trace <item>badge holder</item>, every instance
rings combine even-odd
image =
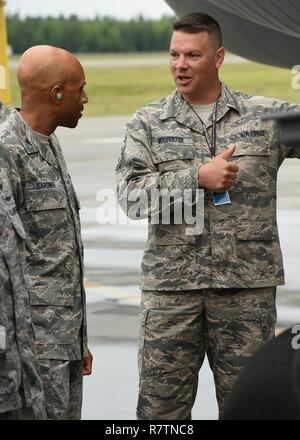
[[[223,205],[226,204],[230,204],[231,202],[228,190],[224,192],[220,192],[218,193],[216,192],[212,193],[213,201],[214,205],[217,206]]]

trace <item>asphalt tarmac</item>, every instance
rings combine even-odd
[[[147,232],[145,222],[128,223],[118,209],[115,196],[115,168],[124,137],[124,127],[130,116],[121,117],[82,118],[77,128],[72,130],[59,128],[57,131],[73,181],[82,205],[81,216],[83,237],[85,249],[85,283],[87,292],[89,345],[94,355],[94,370],[93,375],[84,379],[84,393],[83,418],[106,420],[134,419],[138,385],[137,360],[137,320],[140,297],[138,282],[140,264]],[[278,331],[300,321],[300,279],[299,275],[300,259],[300,163],[293,159],[289,159],[283,164],[279,173],[278,188],[278,221],[286,273],[286,285],[278,289]],[[206,362],[200,372],[199,390],[193,413],[193,419],[214,419],[218,418],[212,375]],[[103,224],[107,218],[114,224]]]

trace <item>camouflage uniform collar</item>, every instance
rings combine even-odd
[[[58,167],[57,163],[54,157],[50,147],[45,144],[41,142],[38,136],[31,127],[22,117],[19,112],[18,109],[14,109],[9,116],[8,121],[16,128],[23,145],[28,154],[38,153],[50,164],[56,168]],[[49,138],[50,143],[53,139],[53,135],[52,134]]]
[[[240,115],[241,113],[241,106],[237,99],[237,96],[235,92],[229,87],[222,83],[221,95],[219,99],[218,108],[218,120],[224,116],[228,109],[233,109],[239,113]]]
[[[164,110],[160,117],[161,120],[165,120],[171,118],[175,118],[179,122],[183,124],[188,126],[196,131],[202,132],[202,127],[199,120],[196,116],[191,108],[187,103],[179,92],[176,89],[167,99],[166,105]],[[229,109],[233,109],[239,113],[241,113],[240,106],[232,89],[222,83],[221,95],[218,102],[218,109],[217,122],[226,114]],[[211,115],[208,121],[207,126],[208,128],[211,124]]]
[[[8,122],[16,129],[19,136],[24,142],[24,147],[28,153],[35,153],[39,151],[37,143],[37,138],[30,126],[25,121],[22,117],[19,111],[21,109],[14,109],[8,119]]]

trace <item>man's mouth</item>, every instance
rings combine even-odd
[[[191,76],[185,75],[178,75],[177,78],[177,82],[178,82],[182,85],[186,85],[191,82],[192,78]]]

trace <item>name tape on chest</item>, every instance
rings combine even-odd
[[[158,138],[158,144],[173,143],[184,143],[184,139],[183,137],[173,136],[163,136]]]
[[[51,181],[45,181],[47,182],[41,181],[38,181],[34,182],[29,182],[25,183],[25,189],[30,191],[31,190],[45,190],[52,189],[56,187],[55,182]]]

